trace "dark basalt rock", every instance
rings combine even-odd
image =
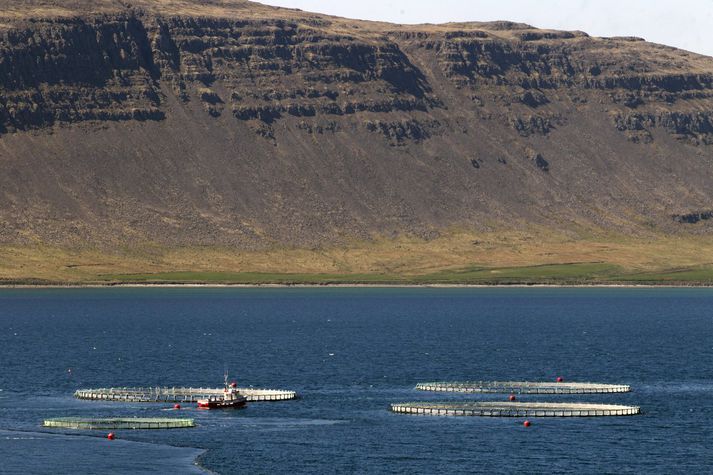
[[[161,92],[157,81],[166,81],[181,100],[188,102],[194,87],[210,115],[219,115],[223,100],[207,87],[215,81],[230,83],[234,115],[241,120],[257,119],[269,124],[286,114],[298,116],[315,116],[319,111],[329,114],[425,110],[438,105],[438,101],[429,97],[430,87],[424,77],[395,43],[385,40],[380,44],[368,43],[350,36],[329,34],[292,22],[265,20],[250,21],[183,17],[153,18],[120,15],[86,21],[78,19],[46,20],[7,33],[5,44],[0,51],[0,126],[21,129],[47,127],[59,121],[69,123],[87,120],[116,120],[162,118],[154,109],[161,106]],[[336,103],[342,89],[351,89],[351,101]],[[267,84],[272,90],[268,93],[262,91]],[[334,86],[325,92],[324,83]]]
[[[680,215],[674,215],[673,217],[674,221],[684,224],[695,224],[702,221],[713,219],[713,211],[702,211]]]
[[[647,114],[637,113],[615,116],[614,121],[618,130],[625,132],[630,139],[636,142],[650,143],[653,139],[650,130],[657,127],[664,129],[678,138],[688,139],[695,144],[713,144],[713,113],[696,111],[694,112],[668,112],[656,114],[652,113]]]
[[[199,89],[201,96],[201,100],[209,104],[214,105],[223,103],[223,101],[218,94],[211,90],[206,88]]]
[[[260,106],[256,107],[244,106],[240,106],[233,109],[233,115],[240,120],[259,120],[268,124],[270,124],[282,117],[284,111],[283,107],[277,106]]]
[[[337,122],[333,121],[328,121],[317,123],[312,123],[304,121],[300,121],[297,127],[301,130],[303,130],[311,134],[335,133],[341,131],[341,126]]]
[[[544,172],[549,172],[550,165],[548,161],[544,159],[544,158],[541,154],[534,151],[530,149],[527,153],[528,159],[533,162],[538,169]]]
[[[539,106],[547,104],[549,101],[545,95],[539,91],[531,90],[532,91],[527,91],[520,96],[519,99],[522,103],[530,107],[535,108]]]
[[[160,92],[155,82],[160,72],[154,61],[147,32],[141,20],[131,16],[111,18],[89,22],[76,19],[48,20],[9,31],[0,49],[0,103],[6,112],[0,115],[2,126],[20,130],[50,126],[58,122],[73,122],[91,120],[161,120],[165,115],[156,109],[161,105]]]
[[[438,133],[442,125],[437,121],[427,121],[409,120],[407,121],[394,121],[390,122],[378,121],[366,121],[365,124],[366,129],[372,132],[379,132],[390,140],[391,145],[396,146],[404,145],[408,140],[416,143],[429,139],[434,133]]]
[[[549,162],[542,157],[542,156],[538,154],[535,159],[535,163],[540,170],[547,172],[549,171]]]
[[[589,36],[579,31],[577,35],[573,32],[564,31],[554,32],[549,32],[529,31],[527,32],[523,32],[516,35],[521,41],[535,41],[547,39],[571,39],[575,38],[579,36]]]
[[[613,94],[612,97],[613,102],[620,104],[622,104],[627,107],[634,109],[641,105],[645,103],[644,99],[642,98],[640,94],[629,92],[621,93]]]
[[[481,29],[447,31],[443,33],[391,31],[377,41],[325,30],[323,22],[287,21],[280,19],[228,19],[181,16],[161,17],[133,12],[90,18],[45,19],[21,24],[3,33],[0,61],[0,128],[16,130],[47,127],[57,123],[104,120],[163,120],[161,83],[165,82],[183,102],[199,96],[210,116],[221,115],[223,99],[208,87],[218,80],[229,88],[234,116],[241,120],[260,120],[269,124],[286,116],[305,116],[426,111],[444,108],[428,79],[399,44],[400,40],[432,51],[444,74],[460,87],[516,88],[523,92],[496,95],[495,102],[508,105],[514,100],[531,109],[550,104],[546,90],[564,89],[574,102],[587,102],[574,89],[610,90],[612,103],[642,110],[649,102],[713,98],[713,74],[682,72],[669,74],[653,73],[643,68],[640,74],[606,57],[583,54],[592,41],[585,33],[543,31],[510,22],[486,24],[493,31],[512,31],[516,41],[501,40]],[[710,115],[681,111],[655,115],[653,122],[671,133],[701,144],[712,143]],[[547,113],[527,117],[515,112],[509,122],[523,137],[548,133],[565,118]],[[651,142],[650,128],[636,125],[637,119],[624,115],[615,123],[632,141]],[[487,103],[481,91],[474,97],[481,106]],[[632,42],[612,39],[602,43]]]
[[[713,112],[702,112],[687,113],[673,112],[661,114],[656,120],[658,126],[663,127],[673,134],[683,135],[701,139],[704,143],[709,144],[713,143]]]
[[[509,120],[509,124],[523,137],[528,137],[532,135],[546,135],[555,128],[555,124],[562,123],[562,118],[558,116],[531,115],[524,117],[511,117]]]

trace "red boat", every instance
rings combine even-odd
[[[240,394],[237,389],[237,384],[234,382],[228,385],[228,376],[226,371],[225,378],[224,390],[222,395],[209,396],[207,399],[201,399],[197,401],[198,409],[204,409],[208,410],[213,409],[219,409],[242,408],[246,406],[247,401],[246,397]]]

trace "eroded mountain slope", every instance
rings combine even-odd
[[[581,32],[546,31],[508,22],[410,26],[354,21],[238,1],[0,1],[0,9],[0,242],[21,245],[36,243],[64,246],[216,246],[242,250],[272,247],[328,247],[376,237],[411,236],[430,239],[453,230],[525,229],[539,225],[567,233],[590,229],[628,233],[709,233],[713,186],[713,59],[632,38],[593,38]]]

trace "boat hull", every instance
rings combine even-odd
[[[244,399],[228,401],[222,400],[209,400],[211,401],[200,400],[197,402],[198,406],[198,409],[206,410],[223,409],[238,409],[246,407],[246,399],[242,398]]]

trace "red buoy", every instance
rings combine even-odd
[[[508,401],[514,401],[516,400],[516,396],[513,394],[511,394],[508,399],[510,400]]]
[[[524,421],[523,426],[526,427],[530,427],[531,424],[529,420],[525,420],[527,421]]]
[[[235,388],[237,387],[237,383],[234,381],[232,382],[231,382],[230,386],[231,388]]]
[[[560,377],[557,377],[556,381],[558,382],[562,382],[564,381],[563,377],[559,376]]]
[[[115,438],[115,434],[112,432],[111,432],[106,436],[108,440],[114,440]]]
[[[181,405],[179,404],[175,404],[174,407],[174,409],[179,410],[181,409]]]

